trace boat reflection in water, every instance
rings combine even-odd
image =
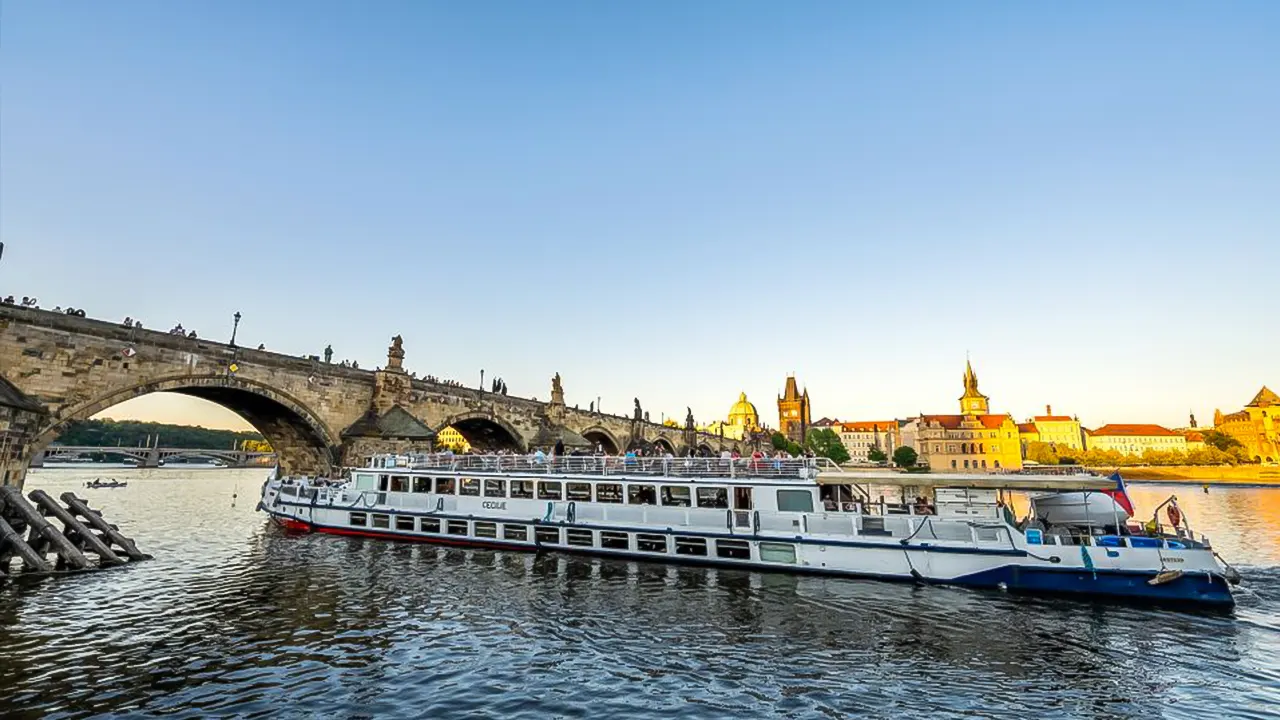
[[[1062,596],[1085,596],[1230,608],[1234,571],[1217,560],[1208,539],[1175,522],[1169,533],[1159,525],[1130,527],[1121,509],[1130,502],[1119,478],[1006,475],[897,475],[846,472],[815,460],[508,456],[439,454],[374,456],[368,467],[350,469],[348,479],[272,478],[263,487],[260,508],[290,529],[432,543],[540,551],[549,550],[676,563],[688,563],[950,585]],[[872,502],[868,482],[933,487],[936,504]],[[1038,513],[1018,523],[1004,495],[1011,490],[1049,490],[1032,498]]]

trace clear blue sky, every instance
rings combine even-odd
[[[967,351],[996,410],[1025,417],[1048,403],[1093,425],[1110,422],[1184,423],[1187,410],[1237,409],[1264,383],[1280,386],[1280,2],[1181,3],[831,2],[168,2],[61,3],[2,0],[0,29],[0,291],[164,329],[179,321],[204,336],[229,337],[233,311],[242,311],[241,342],[295,354],[319,353],[325,344],[368,367],[383,364],[390,336],[403,333],[410,370],[475,383],[481,369],[505,377],[513,393],[547,398],[550,375],[561,371],[570,405],[603,397],[605,409],[625,413],[636,395],[652,413],[722,417],[743,389],[775,425],[774,397],[791,370],[812,391],[815,416],[865,419],[954,410]]]

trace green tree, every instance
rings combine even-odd
[[[904,468],[910,468],[915,466],[918,461],[918,454],[913,448],[904,445],[897,448],[894,452],[892,458],[895,465]]]
[[[803,450],[799,444],[791,441],[779,432],[775,432],[771,438],[771,443],[774,449],[784,451],[793,456],[801,455]]]
[[[816,455],[827,458],[837,463],[844,463],[850,461],[850,455],[837,434],[828,428],[820,428],[809,431],[805,439],[805,447]]]
[[[867,456],[869,461],[875,463],[882,463],[888,461],[888,456],[884,451],[877,447],[873,447],[868,452]]]
[[[228,450],[239,448],[244,441],[263,441],[263,436],[256,432],[242,432],[208,429],[203,427],[132,421],[117,421],[109,419],[91,419],[69,422],[56,439],[55,444],[73,446],[122,447],[137,447],[158,442],[159,446],[183,448]]]
[[[1244,449],[1243,445],[1239,440],[1232,436],[1217,430],[1206,430],[1203,434],[1204,441],[1207,446],[1212,447],[1224,452],[1230,452],[1232,448]]]
[[[1043,465],[1054,465],[1059,464],[1060,458],[1052,444],[1038,441],[1028,442],[1025,452],[1026,460]]]

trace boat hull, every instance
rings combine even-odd
[[[808,556],[831,555],[827,563],[782,564],[749,560],[726,560],[714,557],[651,553],[476,537],[440,535],[390,529],[358,528],[299,518],[313,509],[303,504],[278,503],[259,506],[287,530],[435,545],[529,552],[553,552],[640,561],[829,576],[994,590],[1031,595],[1103,599],[1156,604],[1228,609],[1235,604],[1229,585],[1220,574],[1209,571],[1193,571],[1165,584],[1150,584],[1159,571],[1146,569],[1060,567],[1055,563],[1041,564],[1021,550],[963,552],[953,548],[922,545],[910,546],[816,540],[805,543]],[[681,536],[746,540],[755,545],[799,540],[761,535],[685,532]],[[568,523],[523,520],[534,527],[582,528]],[[466,518],[482,521],[510,522],[512,518]],[[441,520],[463,522],[463,517],[439,516]]]
[[[1101,492],[1063,492],[1032,496],[1031,501],[1036,517],[1050,524],[1080,527],[1094,527],[1115,526],[1123,523],[1130,517],[1129,513],[1110,496]]]

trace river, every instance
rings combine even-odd
[[[286,534],[254,510],[265,470],[47,469],[31,473],[27,490],[78,491],[156,559],[129,567],[71,577],[21,578],[0,586],[0,717],[493,717],[740,718],[773,717],[961,717],[1262,718],[1280,714],[1280,488],[1131,486],[1140,513],[1176,492],[1188,517],[1245,576],[1237,610],[1225,615],[1007,596],[992,592],[505,552],[451,549],[335,536]],[[85,490],[83,482],[103,473],[129,481],[127,489]]]

